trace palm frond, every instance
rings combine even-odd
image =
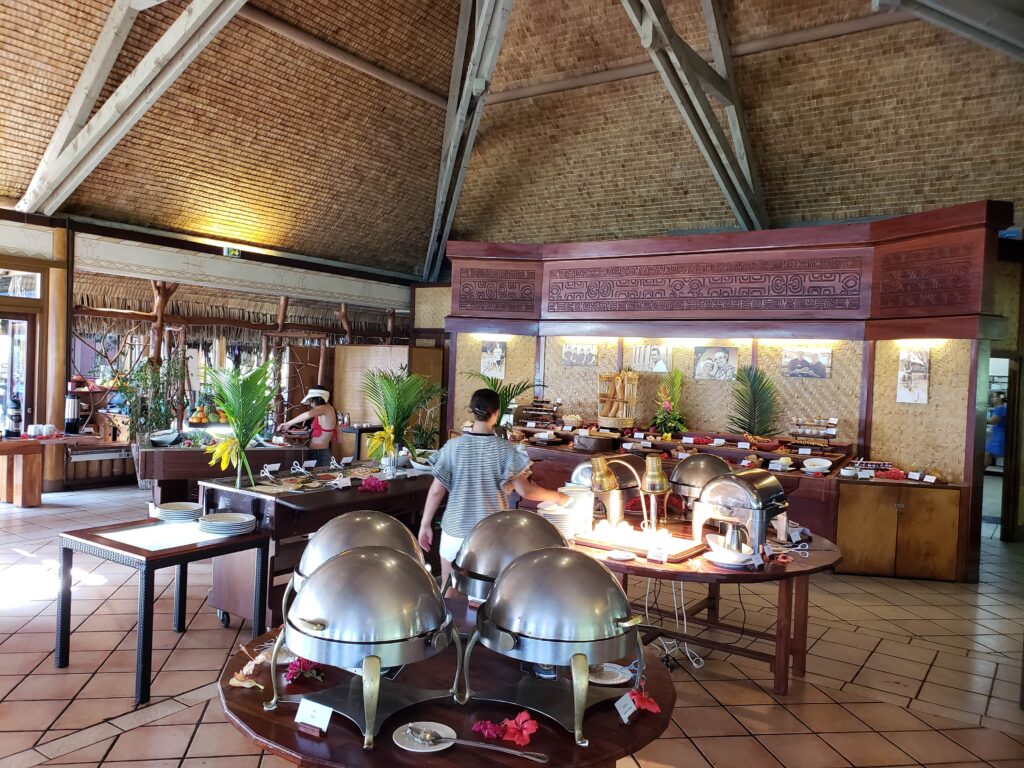
[[[222,370],[207,368],[207,375],[212,387],[214,401],[217,407],[223,410],[234,435],[238,442],[240,451],[239,460],[249,477],[250,483],[254,482],[244,449],[262,431],[274,393],[271,387],[271,360],[261,365],[248,371],[234,369]]]
[[[500,405],[500,413],[504,414],[515,399],[536,386],[532,383],[525,381],[506,382],[500,379],[477,372],[464,372],[463,375],[480,380],[489,389],[493,390],[498,394]]]
[[[737,433],[764,436],[779,434],[775,425],[779,414],[780,407],[778,395],[773,380],[765,372],[756,367],[745,367],[738,370],[733,392],[734,412],[729,419],[729,427]]]
[[[443,399],[446,394],[445,389],[422,375],[409,372],[408,367],[403,366],[398,370],[372,369],[365,372],[363,378],[363,391],[370,403],[379,422],[386,428],[392,427],[395,440],[411,446],[411,441],[407,434],[418,411],[432,401]],[[379,459],[382,452],[379,445],[371,451],[371,457]]]

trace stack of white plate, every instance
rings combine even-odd
[[[538,510],[539,514],[550,522],[568,539],[574,538],[575,533],[575,519],[576,517],[574,508],[570,506],[563,506],[549,502],[541,502],[538,506]]]
[[[253,515],[241,513],[213,513],[199,518],[199,528],[204,532],[223,535],[238,535],[253,531],[256,527],[256,519]]]
[[[202,513],[202,507],[199,503],[185,502],[171,502],[154,506],[154,516],[166,522],[178,523],[191,522],[198,519]]]

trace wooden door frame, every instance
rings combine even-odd
[[[1021,432],[1020,428],[1022,415],[1021,400],[1024,393],[1021,388],[1021,354],[994,352],[991,357],[1007,358],[1009,362],[1007,390],[1007,410],[1005,418],[1006,427],[1000,519],[1000,540],[1008,542],[1017,541],[1024,537],[1024,526],[1017,523],[1020,500],[1020,464]]]
[[[26,338],[26,349],[30,359],[25,360],[25,378],[24,385],[25,397],[22,404],[22,420],[23,430],[30,423],[40,423],[35,419],[37,403],[45,400],[45,393],[38,392],[36,388],[37,376],[40,359],[46,353],[39,345],[40,337],[38,331],[40,316],[38,312],[17,312],[0,309],[0,321],[5,320],[20,322],[26,322],[27,329]],[[32,408],[31,419],[29,412],[30,403]],[[57,429],[62,430],[64,425],[60,425]],[[31,397],[31,403],[27,402]]]

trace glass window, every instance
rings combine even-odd
[[[0,296],[27,298],[40,298],[41,274],[36,272],[29,272],[0,268]]]

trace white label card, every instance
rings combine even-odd
[[[303,468],[308,468],[315,467],[317,463],[316,459],[312,459],[303,461]]]
[[[529,428],[536,428],[536,425],[537,426],[535,421],[527,421],[526,423],[526,427]]]
[[[924,483],[935,483],[938,479],[934,476],[930,475],[925,475],[923,479]]]
[[[921,480],[921,472],[908,472],[908,479],[917,481]]]
[[[585,436],[589,436],[590,432],[591,431],[587,428],[579,428],[577,431],[579,435]]]
[[[858,470],[858,479],[870,479],[874,477],[874,470]]]
[[[801,532],[799,528],[793,527],[795,528],[790,528],[788,532],[790,541],[794,544],[797,544],[801,543]]]
[[[745,467],[749,466],[753,463],[749,460],[743,459],[745,460],[741,460],[740,465],[740,466]]]
[[[300,701],[295,718],[296,723],[309,725],[316,728],[322,732],[326,732],[333,712],[331,708],[304,698]]]
[[[615,707],[624,725],[629,725],[633,716],[637,713],[637,708],[628,692],[615,701]]]
[[[759,568],[764,565],[764,561],[760,553],[755,553],[752,557],[752,565],[757,568]]]
[[[745,441],[741,441],[737,443],[737,448],[742,449],[750,449],[750,443]]]
[[[271,464],[265,464],[263,468],[264,469],[270,472],[276,472],[280,470],[281,464],[279,463],[273,463]]]
[[[351,464],[353,460],[353,456],[342,457],[340,464],[343,466]]]
[[[810,448],[799,448],[798,451],[798,455],[811,455],[812,453],[812,449]]]
[[[685,444],[693,444],[694,442],[694,438],[692,437],[685,437],[685,435],[682,439],[682,443]]]
[[[832,436],[836,436],[837,434],[837,428],[835,427],[831,427],[825,430],[825,431],[827,435]]]
[[[828,421],[830,425],[836,425],[840,422],[838,417],[833,417],[828,420]]]
[[[645,440],[641,442],[641,447],[648,448],[654,447],[651,441]]]
[[[769,558],[773,557],[775,553],[773,548],[770,543],[766,542],[764,546],[764,553],[765,557]]]
[[[337,486],[339,489],[352,488],[352,479],[347,477],[342,478],[338,478],[337,482]]]
[[[638,439],[642,440],[645,436],[645,433],[641,432],[634,432],[633,437],[634,439]]]

